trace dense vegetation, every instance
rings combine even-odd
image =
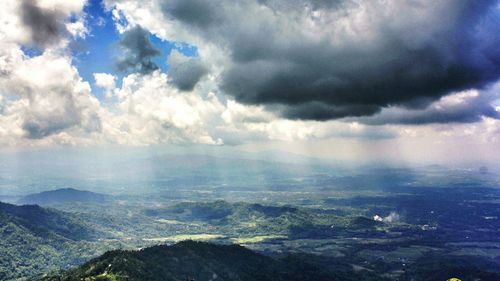
[[[16,206],[0,202],[0,280],[7,280],[13,278],[32,275],[41,272],[79,264],[86,260],[93,255],[98,247],[94,240],[101,235],[75,215],[59,211],[42,208],[36,205]]]
[[[287,235],[295,236],[302,231],[309,231],[315,228],[326,228],[331,230],[331,238],[348,230],[361,232],[372,230],[377,226],[384,225],[366,217],[360,216],[355,213],[347,215],[340,215],[336,212],[326,212],[322,209],[303,208],[288,206],[270,206],[240,202],[234,203],[219,200],[212,202],[190,202],[180,203],[167,208],[146,209],[145,214],[150,217],[166,219],[172,219],[176,221],[207,223],[215,227],[217,231],[226,236],[234,238],[261,235]]]
[[[172,246],[156,246],[136,251],[111,251],[98,258],[94,259],[80,267],[58,275],[42,278],[46,281],[67,280],[115,280],[156,281],[193,280],[248,281],[286,281],[357,280],[384,280],[380,278],[374,278],[368,271],[355,272],[350,265],[332,260],[318,260],[315,256],[301,255],[295,255],[280,259],[276,259],[256,253],[237,245],[217,245],[199,242],[185,241]]]

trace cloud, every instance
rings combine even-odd
[[[86,2],[85,0],[75,0],[71,1],[63,0],[7,0],[0,10],[0,46],[4,53],[16,47],[15,44],[43,49],[64,49],[69,42],[69,35],[76,37],[81,37],[86,35],[87,31],[84,25],[85,19],[85,15],[82,10]]]
[[[113,115],[109,120],[107,133],[112,142],[132,144],[182,143],[223,144],[221,140],[211,131],[223,110],[223,106],[214,94],[210,93],[187,92],[181,93],[167,82],[167,75],[158,70],[146,75],[132,74],[124,78],[121,88],[115,89],[116,96],[119,100]]]
[[[491,91],[481,92],[477,90],[469,90],[448,95],[441,98],[437,101],[422,109],[410,109],[398,107],[392,107],[384,108],[380,113],[370,117],[353,118],[345,120],[355,120],[362,123],[370,125],[398,124],[411,125],[417,125],[437,123],[472,123],[481,121],[484,118],[500,119],[500,111],[493,106],[492,104],[498,95],[496,91]]]
[[[73,22],[66,23],[66,28],[69,34],[70,34],[75,38],[85,38],[88,34],[90,32],[87,27],[85,23],[86,18],[84,17],[80,17],[79,19]]]
[[[224,107],[215,95],[204,90],[208,89],[200,84],[201,92],[186,91],[182,93],[168,82],[167,75],[158,70],[146,75],[136,73],[126,76],[118,89],[113,75],[99,72],[94,75],[97,85],[114,94],[113,103],[101,104],[92,93],[89,83],[82,80],[77,70],[72,64],[71,58],[56,51],[46,50],[40,55],[32,58],[26,57],[19,49],[7,50],[6,75],[0,77],[0,143],[5,146],[42,145],[62,144],[67,145],[122,144],[131,145],[144,145],[164,143],[174,143],[178,144],[197,143],[216,145],[223,143],[222,139],[212,130],[220,120]]]
[[[212,129],[220,122],[220,116],[224,108],[215,95],[209,92],[181,92],[167,82],[169,77],[158,70],[146,75],[138,73],[130,74],[124,78],[120,87],[116,88],[113,75],[102,73],[95,73],[96,84],[115,94],[116,101],[107,109],[92,95],[90,85],[81,79],[75,67],[71,65],[70,58],[46,51],[40,56],[29,58],[21,56],[13,59],[13,70],[8,77],[0,78],[0,135],[2,144],[9,143],[14,145],[59,143],[76,145],[81,144],[101,144],[106,143],[136,145],[143,145],[163,143],[174,143],[179,144],[196,143],[217,145],[224,143]]]
[[[5,107],[5,98],[4,100],[3,96],[0,95],[0,115],[2,115],[4,111]]]
[[[175,18],[188,24],[195,26],[199,28],[204,28],[211,25],[215,24],[216,22],[223,23],[218,20],[218,9],[222,8],[220,3],[210,3],[206,1],[200,0],[192,0],[188,1],[178,0],[172,1],[165,1],[163,7],[163,11],[167,14],[171,15]]]
[[[106,90],[111,90],[115,88],[116,84],[115,82],[116,78],[114,75],[106,73],[95,73],[93,74],[96,86],[97,86]]]
[[[240,144],[244,142],[273,140],[284,141],[299,141],[338,138],[343,139],[381,140],[396,138],[399,135],[390,129],[369,126],[355,122],[346,122],[330,121],[322,122],[307,120],[291,120],[285,119],[265,110],[263,106],[254,106],[241,104],[233,100],[228,100],[224,111],[221,116],[224,123],[219,126],[219,133],[223,138],[224,142],[228,144]]]
[[[169,82],[174,85],[180,90],[185,91],[191,91],[201,78],[208,73],[208,68],[199,60],[201,59],[187,57],[175,50],[173,50],[168,59],[169,70],[168,71]]]
[[[80,0],[71,1],[57,0],[23,1],[8,1],[0,11],[0,39],[0,112],[0,137],[2,145],[22,146],[54,142],[61,143],[72,143],[72,139],[78,138],[82,140],[99,131],[101,123],[99,102],[91,94],[89,85],[81,79],[66,50],[68,33],[66,20],[72,14],[77,22],[82,18],[80,13],[86,1]],[[25,45],[40,47],[42,52],[35,57],[26,56],[20,47]]]
[[[114,91],[116,87],[116,78],[114,75],[106,73],[94,73],[93,75],[94,77],[95,85],[100,88],[104,90],[104,96],[106,99],[110,99],[113,97]]]
[[[42,47],[56,43],[61,39],[67,31],[64,23],[65,15],[61,12],[57,10],[50,10],[39,7],[36,0],[22,0],[20,8],[21,9],[22,21],[26,27],[28,27],[30,31],[32,42],[37,45]]]
[[[108,5],[116,3],[129,20],[146,25],[151,30],[168,40],[187,41],[200,47],[200,57],[212,61],[211,69],[219,79],[219,87],[228,95],[243,104],[262,105],[288,119],[325,120],[357,116],[372,116],[384,108],[396,106],[413,109],[421,109],[448,94],[474,88],[481,89],[500,78],[500,52],[496,46],[500,44],[497,1],[311,1],[305,0],[283,1],[279,0],[265,1],[254,0],[232,1],[223,0],[207,1],[191,0],[154,2],[146,16],[145,11],[137,12],[137,4],[130,0],[108,1]]]
[[[116,65],[118,70],[136,72],[146,74],[158,69],[158,67],[152,60],[153,57],[160,55],[160,51],[153,45],[149,38],[149,32],[138,26],[136,26],[124,32],[121,40],[118,45],[124,50],[124,56],[119,59]]]
[[[35,140],[46,138],[66,131],[77,131],[84,134],[101,131],[101,120],[99,114],[100,109],[99,102],[91,94],[89,84],[82,81],[76,69],[71,64],[71,60],[67,57],[46,51],[42,55],[31,58],[26,58],[20,55],[11,58],[14,66],[6,77],[0,78],[0,94],[7,96],[8,100],[4,106],[4,115],[0,122],[4,126],[3,130],[13,136]]]
[[[22,1],[17,1],[0,12],[0,143],[13,146],[57,144],[114,144],[143,145],[163,143],[244,144],[289,142],[320,151],[319,155],[337,152],[350,158],[352,146],[361,157],[372,154],[403,158],[410,154],[421,158],[467,150],[474,151],[495,151],[500,139],[498,112],[492,105],[499,96],[493,94],[496,90],[482,89],[497,77],[497,36],[492,36],[492,9],[488,6],[456,1],[413,2],[367,1],[354,5],[349,1],[262,0],[222,1],[146,1],[119,0],[112,14],[123,18],[119,24],[123,27],[121,68],[129,74],[118,82],[112,73],[95,73],[95,84],[113,95],[113,99],[98,101],[75,67],[67,42],[71,36],[85,36],[87,22],[81,11],[84,1],[41,0],[33,2],[42,14],[55,14],[67,34],[48,40],[39,56],[27,57],[20,47],[32,44],[31,27],[23,22]],[[163,74],[152,60],[160,51],[150,42],[150,32],[166,39],[196,45],[199,57],[187,57],[174,50],[168,58],[169,72]],[[456,73],[468,79],[450,80]],[[434,147],[436,153],[427,153],[427,147]],[[409,124],[429,124],[425,126],[406,126]],[[496,153],[482,152],[487,157]],[[475,143],[481,147],[470,150]]]

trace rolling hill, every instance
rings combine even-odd
[[[279,258],[274,258],[257,253],[237,245],[218,245],[200,242],[185,241],[171,246],[163,245],[151,247],[136,251],[125,251],[121,250],[111,251],[77,268],[68,271],[59,275],[45,277],[41,279],[46,281],[61,280],[69,281],[74,280],[115,280],[156,281],[185,280],[252,281],[286,281],[359,280],[381,280],[380,277],[374,278],[366,271],[355,272],[350,265],[331,260],[320,259],[314,256],[306,255],[296,255]]]
[[[19,204],[26,204],[49,205],[60,204],[76,202],[87,203],[103,203],[109,200],[110,196],[108,195],[86,191],[79,190],[71,188],[62,188],[64,189],[59,189],[41,192],[27,195],[23,197],[16,202]]]
[[[87,244],[96,238],[99,234],[76,216],[67,213],[45,208],[35,205],[17,206],[0,202],[0,280],[7,280],[38,273],[43,271],[80,263],[89,258],[86,252]],[[57,267],[52,268],[55,264]]]

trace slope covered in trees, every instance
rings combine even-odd
[[[92,241],[98,237],[99,233],[93,229],[76,216],[63,212],[44,208],[34,205],[17,206],[0,202],[0,281],[30,275],[49,270],[68,266],[67,262],[71,261],[69,265],[79,264],[89,258],[89,251],[92,247]]]
[[[143,281],[193,280],[243,281],[272,281],[345,280],[381,280],[379,276],[375,279],[366,271],[354,272],[351,265],[331,259],[309,255],[291,255],[280,258],[274,258],[257,253],[237,245],[218,245],[201,242],[186,241],[170,246],[164,245],[147,248],[137,251],[111,251],[77,268],[58,275],[42,278],[46,281],[61,280],[132,280]]]

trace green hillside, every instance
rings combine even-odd
[[[155,246],[137,251],[110,251],[98,258],[92,260],[80,267],[55,276],[43,277],[44,281],[67,280],[127,280],[146,281],[194,280],[243,281],[273,281],[343,280],[374,280],[367,271],[354,272],[351,266],[331,259],[319,258],[308,255],[294,255],[281,258],[274,258],[257,253],[237,245],[218,245],[200,242],[185,241],[171,246]],[[381,280],[379,276],[377,280]]]
[[[64,212],[43,208],[36,205],[17,206],[0,202],[0,248],[1,252],[0,259],[0,280],[6,280],[56,269],[61,267],[65,268],[72,265],[81,263],[90,257],[89,252],[92,242],[99,234],[75,216]]]

